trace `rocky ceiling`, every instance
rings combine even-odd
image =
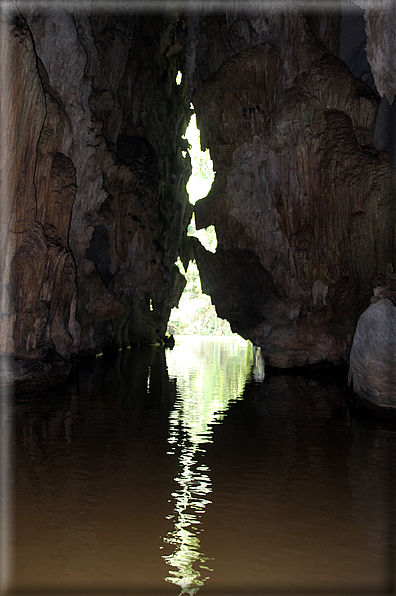
[[[394,41],[395,7],[371,10],[371,1],[342,2],[329,8],[304,9],[304,2],[281,11],[264,4],[263,9],[183,12],[176,3],[155,14],[138,11],[65,10],[21,2],[1,16],[2,89],[1,102],[1,323],[1,354],[13,355],[9,378],[59,378],[79,356],[164,340],[170,309],[178,303],[185,282],[174,263],[179,255],[186,266],[191,258],[197,259],[204,291],[210,294],[220,316],[228,319],[234,330],[261,347],[268,363],[278,367],[347,361],[358,317],[369,304],[374,288],[388,284],[395,262],[395,71],[389,67]],[[192,211],[185,188],[191,168],[183,136],[191,114],[190,101],[196,112],[203,148],[209,147],[217,176],[208,197],[195,205],[197,225],[216,225],[218,250],[211,254],[186,233]],[[180,86],[175,82],[178,71],[183,74]]]

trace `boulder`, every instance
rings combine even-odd
[[[371,305],[359,318],[353,341],[350,357],[349,382],[353,384],[354,392],[366,402],[377,407],[392,409],[396,412],[396,308],[391,300],[383,299]]]

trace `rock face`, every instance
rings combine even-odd
[[[381,96],[385,96],[388,100],[392,105],[396,92],[396,74],[394,66],[394,59],[396,44],[395,28],[396,26],[396,7],[394,3],[381,0],[351,0],[357,5],[364,9],[364,17],[366,25],[367,39],[367,56],[373,72],[375,84]]]
[[[395,263],[395,190],[387,149],[393,141],[383,143],[378,127],[378,94],[356,78],[337,56],[340,50],[341,12],[329,13],[318,5],[315,13],[274,10],[176,13],[170,9],[157,14],[75,11],[28,4],[2,12],[0,24],[1,61],[1,193],[4,198],[0,214],[1,240],[0,354],[15,357],[7,378],[31,378],[35,367],[39,378],[67,373],[75,357],[163,340],[170,309],[177,304],[185,282],[174,263],[179,255],[185,267],[195,253],[205,291],[211,295],[220,316],[228,318],[234,329],[260,346],[267,362],[280,368],[329,360],[336,363],[347,360],[357,319],[369,303],[373,288],[379,286],[388,263]],[[184,135],[193,101],[204,147],[209,147],[217,176],[209,196],[195,206],[198,227],[215,224],[219,245],[214,255],[186,236],[192,212],[185,188],[191,169]],[[367,57],[375,63],[374,78],[380,92],[391,93],[389,85],[381,87],[380,62],[369,51]],[[378,44],[378,27],[366,25],[368,39]],[[178,70],[183,74],[180,86],[175,82]]]
[[[3,121],[8,123],[3,141],[1,191],[4,198],[1,225],[7,244],[3,252],[1,265],[3,284],[1,352],[29,358],[43,358],[50,349],[61,359],[68,360],[78,344],[79,326],[75,318],[77,294],[75,263],[67,243],[67,236],[75,190],[75,169],[70,159],[61,152],[67,121],[63,108],[45,89],[41,83],[31,35],[22,18],[18,16],[1,24],[1,36],[8,65],[9,95],[3,99],[2,111]]]
[[[346,361],[357,319],[367,305],[377,278],[385,273],[387,264],[394,261],[395,187],[388,154],[376,151],[371,145],[379,100],[372,90],[352,76],[347,67],[320,43],[303,15],[290,13],[267,22],[266,40],[232,55],[212,74],[200,82],[193,97],[203,147],[209,147],[217,175],[212,190],[195,208],[197,228],[215,224],[218,241],[218,250],[214,255],[197,245],[195,252],[204,290],[211,295],[220,316],[229,319],[232,329],[259,346],[270,365],[281,367],[310,364],[326,360],[336,363]]]
[[[380,407],[396,410],[396,308],[391,300],[383,299],[371,305],[360,317],[357,325],[350,356],[350,378],[355,392],[366,401]]]
[[[71,216],[69,243],[76,262],[78,293],[77,317],[81,325],[80,354],[158,341],[165,333],[168,315],[177,297],[174,290],[177,273],[174,262],[183,251],[183,235],[190,216],[184,184],[189,176],[189,165],[181,155],[181,137],[185,128],[189,111],[182,88],[176,85],[176,73],[183,65],[181,46],[173,43],[175,22],[161,17],[140,17],[120,15],[73,15],[57,10],[29,14],[28,21],[35,39],[38,54],[47,69],[50,83],[65,105],[74,133],[69,153],[76,167],[77,190]]]
[[[22,15],[14,10],[3,15],[1,25],[3,80],[7,82],[8,97],[2,96],[2,119],[10,126],[2,128],[2,196],[9,198],[1,213],[2,251],[1,353],[20,359],[48,360],[66,363],[76,356],[143,343],[156,343],[164,337],[170,310],[178,300],[185,283],[174,264],[178,255],[188,264],[188,245],[186,231],[191,215],[185,185],[190,173],[190,160],[182,155],[184,134],[190,111],[185,98],[185,85],[176,85],[176,73],[183,68],[183,47],[176,42],[175,31],[178,19],[174,17],[70,13],[59,8],[44,10],[37,8]],[[24,372],[13,377],[25,378]]]

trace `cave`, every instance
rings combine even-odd
[[[210,584],[217,595],[223,588],[255,595],[262,586],[278,594],[307,593],[389,593],[394,587],[395,520],[394,497],[396,378],[396,73],[394,64],[396,7],[371,0],[299,0],[282,3],[185,2],[53,5],[48,2],[17,0],[0,11],[1,74],[0,125],[1,251],[0,349],[2,412],[2,479],[13,478],[15,461],[17,571],[12,594],[87,593],[103,593],[119,580],[115,593],[129,593],[132,572],[141,592],[194,594]],[[187,282],[176,263],[187,269],[191,260],[197,263],[203,291],[238,336],[228,346],[187,338],[178,346],[166,332],[171,310],[178,305]],[[192,169],[185,132],[193,114],[196,118],[203,152],[209,149],[216,177],[207,196],[191,204],[186,188]],[[193,216],[197,230],[215,226],[217,247],[214,253],[187,232]],[[150,557],[153,543],[164,552],[158,562],[168,565],[167,578]],[[57,559],[51,544],[79,543]],[[5,498],[4,528],[13,525],[9,498]],[[48,588],[38,575],[46,556]],[[140,548],[130,559],[131,535]],[[114,565],[101,558],[107,548]]]
[[[147,14],[139,9],[124,11],[70,11],[22,4],[2,15],[3,75],[8,93],[3,98],[3,122],[12,122],[3,139],[3,192],[2,309],[1,353],[12,358],[14,379],[48,357],[66,372],[70,363],[77,358],[132,346],[164,342],[169,312],[178,302],[185,283],[174,263],[179,256],[185,266],[195,257],[204,289],[230,327],[262,350],[268,366],[287,368],[325,363],[348,363],[357,320],[370,304],[375,288],[394,286],[395,224],[393,71],[387,68],[386,35],[375,34],[386,17],[343,0],[337,10],[293,4],[288,10],[195,9],[189,12],[177,7]],[[209,195],[194,207],[189,204],[185,188],[191,169],[183,136],[194,105],[203,149],[209,148],[217,175]],[[219,249],[212,255],[186,234],[193,209],[198,228],[215,225]]]

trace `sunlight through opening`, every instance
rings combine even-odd
[[[197,126],[195,113],[191,118],[184,137],[188,141],[191,146],[189,150],[192,168],[192,173],[186,186],[186,189],[189,195],[189,200],[191,204],[195,205],[197,201],[207,196],[211,188],[215,175],[213,168],[213,163],[210,157],[209,148],[205,151],[201,151],[200,136],[200,132]],[[205,248],[211,252],[215,252],[217,245],[217,238],[215,228],[213,225],[203,229],[197,230],[195,222],[195,214],[193,213],[191,221],[188,228],[188,235],[197,237]]]
[[[179,256],[176,262],[180,272],[186,277],[187,283],[177,308],[172,309],[168,324],[168,333],[174,335],[236,336],[232,331],[228,321],[218,318],[210,297],[202,292],[201,282],[198,269],[195,260],[190,262],[186,272]],[[201,152],[200,133],[196,121],[196,115],[193,113],[183,138],[187,140],[190,146],[188,152],[191,160],[192,172],[186,187],[190,203],[194,205],[199,200],[207,196],[211,188],[215,175],[209,149]],[[217,243],[216,228],[212,225],[204,229],[196,230],[195,215],[193,215],[187,231],[188,236],[196,236],[207,251],[216,252]]]
[[[196,121],[196,114],[194,113],[191,118],[185,134],[183,138],[188,140],[191,147],[189,150],[192,168],[192,173],[186,187],[189,197],[190,203],[195,205],[197,201],[207,196],[211,188],[215,175],[213,168],[213,163],[210,157],[209,148],[205,151],[201,151],[200,134]]]

